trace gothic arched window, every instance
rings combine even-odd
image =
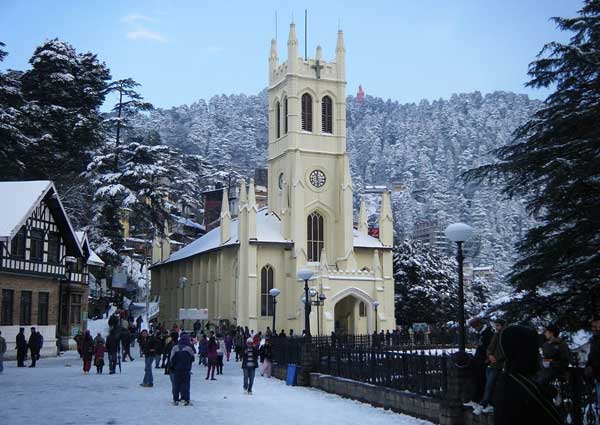
[[[328,96],[324,96],[322,99],[322,133],[326,133],[331,134],[333,133],[333,124],[332,103],[332,99]]]
[[[276,139],[280,138],[281,134],[280,128],[281,128],[280,124],[281,116],[281,108],[280,103],[281,102],[277,101],[275,107],[275,115],[276,135]]]
[[[269,292],[274,286],[274,269],[269,265],[267,265],[262,268],[261,273],[261,316],[273,316],[273,300],[271,296],[270,297]]]
[[[287,95],[284,99],[284,107],[283,105],[284,111],[284,134],[287,134],[288,132],[288,100]]]
[[[304,93],[301,98],[301,106],[302,111],[301,118],[302,130],[312,132],[312,118],[313,120],[312,111],[312,97],[309,93]]]
[[[307,218],[307,259],[311,262],[316,262],[320,261],[320,257],[324,244],[324,221],[322,216],[317,212],[312,212]]]

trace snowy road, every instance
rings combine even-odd
[[[123,363],[123,374],[96,376],[94,367],[91,375],[83,375],[80,360],[71,352],[60,358],[41,359],[36,368],[16,368],[16,362],[5,362],[5,372],[0,377],[0,424],[7,425],[42,423],[50,425],[86,424],[101,425],[156,425],[206,423],[211,425],[326,424],[336,423],[370,425],[426,425],[430,423],[308,388],[287,386],[281,380],[261,378],[257,373],[253,396],[243,394],[241,368],[234,362],[225,365],[224,374],[215,381],[204,380],[205,368],[195,364],[191,392],[193,407],[171,406],[170,382],[162,369],[154,369],[154,388],[143,388],[139,386],[143,376],[143,362],[136,358],[134,362]],[[137,354],[137,347],[131,352]]]

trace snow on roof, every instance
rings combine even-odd
[[[353,246],[363,248],[384,248],[383,244],[377,239],[369,235],[366,235],[360,232],[356,229],[353,229]]]
[[[83,246],[85,242],[88,246],[89,252],[90,254],[87,263],[89,265],[97,266],[101,266],[101,267],[105,265],[104,261],[92,250],[87,237],[87,233],[83,231],[76,231],[75,233],[81,246]]]
[[[2,200],[3,206],[0,210],[0,238],[10,238],[17,233],[22,225],[30,215],[34,209],[52,186],[52,181],[17,181],[13,182],[0,182],[0,200]]]
[[[231,237],[228,241],[221,245],[220,240],[220,227],[216,227],[204,235],[188,245],[172,254],[165,263],[177,261],[209,251],[217,248],[235,245],[239,243],[238,236],[238,218],[231,221]],[[273,213],[268,213],[267,206],[258,210],[256,217],[257,243],[291,243],[291,241],[284,239],[281,233],[281,223],[279,218]]]
[[[238,234],[238,218],[231,221],[231,237],[228,241],[221,245],[220,240],[220,228],[216,227],[209,232],[183,248],[173,253],[163,264],[180,260],[187,258],[222,247],[237,245],[239,243]],[[286,244],[293,243],[293,241],[287,240],[282,236],[280,219],[274,213],[268,213],[268,207],[264,207],[257,211],[256,222],[256,226],[257,236],[256,243],[273,243]],[[385,248],[379,240],[370,236],[362,234],[353,228],[353,246],[363,248]]]

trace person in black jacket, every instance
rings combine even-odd
[[[246,346],[243,352],[242,359],[242,366],[244,377],[243,387],[247,394],[251,396],[256,369],[258,366],[258,349],[254,346],[252,337],[246,340]]]
[[[152,365],[154,361],[156,350],[157,343],[155,337],[149,335],[147,330],[143,330],[141,334],[140,341],[140,348],[144,356],[145,360],[145,372],[144,376],[143,381],[140,385],[143,387],[153,387]]]
[[[539,385],[533,379],[539,367],[539,356],[536,330],[518,325],[512,325],[503,329],[498,336],[499,348],[504,355],[505,363],[504,373],[499,376],[494,394],[494,425],[530,425],[534,424],[555,425],[563,425],[564,421],[549,398],[544,395]]]
[[[189,334],[183,333],[177,344],[173,346],[170,356],[170,365],[172,380],[172,385],[173,403],[177,406],[180,400],[185,407],[190,404],[190,385],[191,371],[195,356],[193,351]]]
[[[131,355],[130,351],[131,345],[131,341],[132,337],[130,331],[126,328],[122,328],[120,331],[120,341],[123,353],[123,362],[127,362],[127,357],[132,361],[135,359]]]
[[[490,327],[479,318],[474,318],[469,323],[470,326],[478,332],[478,344],[472,361],[473,381],[473,391],[472,400],[478,404],[483,398],[486,381],[486,370],[488,361],[487,350],[490,343],[493,337],[493,332]]]
[[[36,362],[39,358],[40,348],[40,337],[36,331],[36,327],[31,327],[31,332],[30,337],[28,341],[28,346],[30,351],[31,357],[31,363],[30,367],[32,368],[36,366]]]
[[[560,331],[556,325],[547,325],[544,331],[545,343],[541,346],[543,358],[543,367],[537,375],[536,380],[539,384],[547,386],[549,390],[549,394],[554,394],[554,390],[549,387],[551,383],[565,373],[568,368],[570,360],[570,355],[568,345],[559,337]]]
[[[117,363],[117,353],[119,349],[119,337],[118,333],[116,329],[111,329],[106,339],[106,352],[108,353],[109,367],[109,374],[115,374]]]
[[[17,361],[17,367],[25,367],[24,362],[28,347],[24,332],[24,327],[19,328],[19,332],[16,337]]]
[[[587,377],[594,379],[597,400],[596,401],[597,409],[600,409],[600,319],[596,319],[592,321],[592,331],[593,335],[590,340],[590,349],[586,365],[585,373]]]

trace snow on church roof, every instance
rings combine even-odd
[[[216,227],[209,232],[183,248],[173,253],[163,264],[177,261],[207,252],[223,247],[231,246],[239,244],[238,235],[238,218],[231,221],[231,237],[228,241],[221,245],[220,240],[220,228]],[[292,244],[294,241],[287,240],[282,236],[280,219],[274,213],[268,213],[268,207],[263,207],[257,212],[256,221],[256,243]],[[353,229],[353,246],[361,248],[385,248],[379,240],[368,235],[361,234],[358,230]]]
[[[239,243],[238,236],[238,218],[231,221],[230,239],[221,246],[220,239],[220,227],[216,227],[203,236],[181,249],[172,254],[163,264],[180,260],[219,248],[236,245]],[[279,218],[273,213],[269,213],[266,207],[259,209],[256,216],[256,242],[261,243],[276,243],[285,244],[293,242],[283,238],[281,231],[281,223]]]

